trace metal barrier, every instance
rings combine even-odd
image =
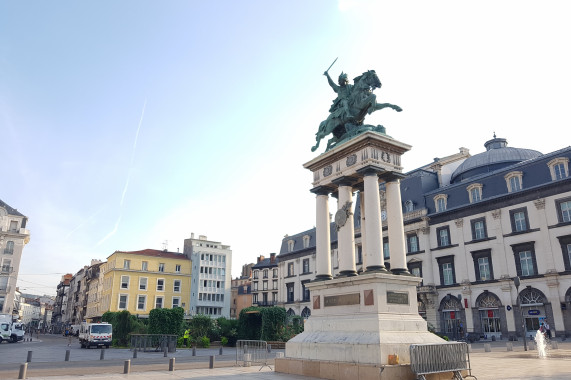
[[[471,373],[469,353],[467,344],[462,342],[454,342],[456,343],[432,344],[414,344],[410,346],[411,370],[422,380],[426,379],[425,375],[429,374],[447,372],[453,372],[453,379],[460,380],[464,379],[460,371],[464,370],[468,370],[469,374],[466,378],[470,377],[476,379]]]
[[[271,367],[267,363],[268,356],[267,347],[267,342],[258,340],[238,340],[236,344],[236,365],[241,366],[250,366],[253,364],[257,364],[261,365],[260,371],[264,366],[266,366],[271,369]]]
[[[176,352],[176,348],[178,336],[177,335],[157,334],[132,334],[130,348],[134,351],[139,351],[150,352],[148,351],[162,352],[166,349],[170,352]]]

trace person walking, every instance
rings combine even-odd
[[[190,335],[190,329],[186,329],[184,332],[183,338],[184,346],[188,348],[188,343]]]
[[[545,332],[547,336],[548,339],[551,339],[552,337],[550,329],[550,326],[547,321],[545,321],[544,326]]]

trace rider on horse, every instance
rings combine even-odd
[[[339,77],[338,81],[339,85],[336,85],[332,80],[327,71],[325,71],[324,74],[327,78],[329,84],[332,88],[338,95],[329,110],[329,112],[333,114],[332,117],[340,117],[344,119],[353,118],[353,116],[350,112],[349,107],[349,100],[353,87],[349,82],[347,74],[342,72]]]

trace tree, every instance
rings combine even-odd
[[[161,334],[180,335],[184,316],[184,309],[179,307],[168,309],[163,308],[151,310],[149,314],[149,334]]]

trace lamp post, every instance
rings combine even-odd
[[[520,310],[520,311],[522,322],[523,335],[524,351],[527,351],[526,333],[526,329],[524,316],[523,311],[521,304],[521,300],[519,291],[520,281],[519,277],[517,275],[513,280],[514,284],[516,288],[518,303]]]

